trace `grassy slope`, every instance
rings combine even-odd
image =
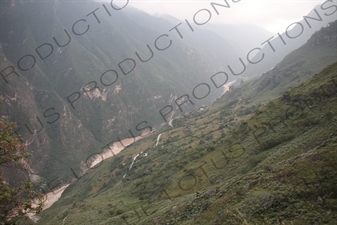
[[[322,85],[329,82],[329,77],[315,75],[310,82],[291,90],[292,95],[299,95],[292,98],[285,94],[283,98],[275,99],[291,86],[311,76],[336,59],[336,35],[336,21],[332,26],[323,29],[312,37],[304,46],[290,54],[273,70],[253,81],[246,82],[236,89],[226,94],[211,107],[204,111],[196,111],[184,114],[173,122],[174,130],[168,126],[128,148],[117,157],[107,160],[98,168],[93,170],[67,189],[63,199],[56,203],[53,207],[42,214],[43,218],[39,224],[59,224],[66,217],[66,224],[107,224],[138,223],[143,224],[168,223],[175,214],[179,224],[231,224],[246,222],[250,224],[262,224],[265,216],[267,225],[283,219],[287,225],[287,206],[293,203],[302,204],[301,193],[294,197],[293,186],[307,189],[325,178],[318,178],[325,170],[319,171],[303,159],[296,168],[308,171],[302,176],[288,161],[301,155],[316,154],[309,149],[316,149],[327,138],[333,140],[333,126],[327,122],[334,119],[336,109],[330,102],[322,108],[316,107],[310,110],[310,98],[304,101],[301,95],[308,96]],[[306,213],[303,217],[306,221],[299,221],[291,217],[293,224],[308,224],[308,221],[321,220],[325,217],[329,220],[334,220],[319,212],[323,216],[311,215],[314,209],[298,206]],[[196,191],[211,189],[220,185],[220,192],[208,200],[196,198]],[[315,202],[319,196],[330,208],[332,203],[323,198],[330,199],[329,193],[324,196],[316,185],[315,194],[312,189],[302,196],[311,196],[311,203]],[[134,156],[141,151],[148,152],[148,157],[139,157],[132,169],[128,170]],[[300,118],[292,121],[300,111],[291,104],[301,104],[304,111]],[[319,93],[310,97],[314,105],[319,103]],[[323,156],[333,161],[332,153],[321,151]],[[155,146],[157,135],[162,133],[159,146]],[[192,173],[196,178],[196,185],[188,190],[182,190],[194,185],[194,176],[185,176]],[[238,142],[246,149],[242,152],[239,145],[230,146]],[[283,187],[285,192],[276,192],[278,186]],[[320,165],[331,165],[328,161],[323,160]],[[290,177],[294,176],[294,180],[285,181],[289,173]],[[147,216],[151,210],[157,210],[154,214]],[[275,211],[263,211],[260,207],[273,210]],[[284,205],[280,208],[274,209],[277,204]],[[336,74],[335,66],[330,75]],[[325,179],[329,183],[331,175]],[[212,163],[221,168],[217,170]],[[287,198],[297,199],[289,202]],[[330,213],[325,207],[325,212]],[[285,122],[281,123],[281,117]],[[275,100],[268,104],[271,99]]]
[[[48,210],[41,214],[42,218],[37,224],[61,224],[64,217],[67,224],[175,224],[215,224],[336,224],[336,178],[337,173],[336,134],[337,117],[336,86],[332,80],[337,84],[337,62],[297,87],[291,89],[285,94],[262,107],[258,101],[244,102],[232,99],[240,93],[240,88],[229,93],[216,104],[204,111],[196,111],[184,115],[174,121],[174,129],[167,127],[135,144],[119,155],[103,162],[101,166],[93,170],[67,189],[63,198]],[[133,156],[142,151],[147,152],[147,157],[139,157],[131,170],[129,168]],[[163,132],[159,145],[155,146],[157,134]],[[218,192],[211,193],[218,186]],[[230,121],[228,126],[221,125]],[[198,198],[196,192],[201,193]]]

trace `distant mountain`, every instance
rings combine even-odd
[[[208,61],[207,61],[212,67],[212,71],[217,72],[225,67],[225,65],[231,65],[235,68],[235,64],[237,59],[240,55],[239,47],[236,43],[232,42],[230,38],[224,37],[220,35],[216,32],[212,30],[206,29],[204,27],[192,26],[193,32],[190,28],[185,21],[182,21],[172,16],[168,15],[162,15],[154,22],[152,17],[141,11],[130,7],[130,8],[126,10],[134,12],[131,14],[129,14],[131,19],[139,23],[146,24],[152,28],[164,32],[166,27],[174,27],[179,25],[177,28],[183,37],[181,41],[186,45],[192,47],[197,45],[196,51],[200,52]]]
[[[262,42],[268,39],[274,35],[276,35],[258,26],[249,24],[218,24],[208,23],[200,28],[196,28],[198,32],[207,39],[211,34],[207,31],[212,31],[212,33],[216,34],[223,38],[228,44],[226,45],[222,44],[219,42],[211,40],[208,40],[208,42],[212,42],[217,47],[213,49],[215,52],[220,50],[230,52],[232,52],[232,48],[231,46],[235,47],[235,53],[240,57],[245,56],[249,51],[257,46],[261,45]],[[180,20],[170,15],[165,14],[159,17],[162,18],[174,24],[183,23]],[[235,60],[233,64],[233,56],[232,58],[223,60],[222,65],[223,69],[227,65],[235,65],[236,61]],[[243,60],[247,60],[244,57]]]
[[[261,45],[261,43],[273,36],[276,35],[262,28],[255,25],[245,24],[208,24],[204,27],[218,34],[231,43],[233,43],[239,49],[237,49],[239,56],[243,58],[251,50],[256,47]]]
[[[311,35],[321,28],[327,26],[331,22],[335,21],[337,17],[336,11],[332,1],[325,1],[324,3],[315,7],[308,15],[304,16],[302,20],[289,25],[289,26],[284,28],[286,31],[280,31],[279,34],[274,35],[263,41],[260,46],[255,46],[263,49],[255,56],[250,60],[253,62],[257,62],[259,63],[252,64],[248,63],[246,72],[242,75],[248,77],[253,76],[257,76],[271,69],[278,63],[287,55],[301,46],[311,37]],[[243,56],[245,57],[247,53]],[[275,37],[272,39],[270,38]]]
[[[239,88],[243,90],[237,93],[242,99],[255,99],[253,100],[261,99],[268,100],[280,95],[289,88],[307,79],[314,74],[318,73],[320,71],[325,67],[337,61],[337,19],[335,22],[331,23],[326,27],[321,29],[312,35],[308,41],[302,46],[289,54],[279,63],[272,69],[264,73],[260,77],[246,82]]]

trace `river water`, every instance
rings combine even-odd
[[[151,132],[146,132],[139,136],[134,138],[130,138],[124,139],[119,142],[115,142],[110,148],[105,150],[100,155],[103,157],[96,157],[94,161],[92,163],[90,167],[93,167],[99,163],[103,160],[104,160],[118,154],[119,153],[126,147],[130,145],[143,138]],[[43,203],[43,210],[45,210],[52,206],[56,201],[58,201],[64,191],[70,184],[66,184],[61,187],[55,190],[44,195]],[[37,219],[34,214],[28,214],[29,217],[33,220],[37,220]],[[33,207],[34,205],[36,206],[37,205],[33,203]]]
[[[146,132],[141,135],[134,138],[130,138],[124,139],[119,142],[114,142],[112,146],[108,149],[104,150],[102,154],[101,152],[101,157],[96,157],[94,161],[92,162],[90,167],[92,168],[93,167],[102,161],[113,156],[118,154],[120,152],[126,147],[132,144],[148,135],[151,132]],[[61,187],[55,190],[44,195],[44,201],[43,210],[47,209],[53,205],[56,201],[58,201],[64,191],[70,184],[66,184]],[[235,80],[225,85],[224,86],[224,93],[228,91],[231,84],[235,82]],[[157,146],[159,143],[160,138],[162,134],[159,134],[155,145]],[[171,117],[170,126],[172,126],[172,122],[173,120]],[[35,215],[31,214],[30,217]],[[130,170],[132,166],[131,164],[130,168]]]

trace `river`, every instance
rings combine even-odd
[[[96,157],[94,161],[92,163],[90,167],[93,167],[99,163],[103,160],[104,160],[118,154],[120,152],[126,147],[130,145],[143,138],[151,132],[147,132],[143,134],[134,138],[130,138],[124,139],[119,142],[114,142],[112,146],[108,149],[104,150],[101,154],[102,157]],[[58,201],[64,191],[70,184],[66,184],[56,190],[53,191],[48,193],[44,196],[46,199],[44,203],[43,210],[44,210],[50,207],[57,201]],[[235,80],[225,85],[224,86],[224,93],[228,91],[231,84],[232,84],[237,80]],[[159,134],[157,137],[156,147],[159,143],[159,141],[162,134]],[[171,117],[170,124],[168,125],[172,126],[172,123],[173,119]],[[132,166],[131,164],[130,168],[130,170]]]
[[[96,158],[92,163],[90,167],[92,167],[96,165],[101,162],[101,161],[111,157],[118,154],[119,153],[126,147],[132,144],[148,135],[151,132],[146,132],[141,135],[134,138],[130,138],[124,139],[119,142],[114,142],[112,146],[108,149],[104,150],[103,153],[99,154],[103,157],[96,157]],[[47,209],[60,199],[61,196],[64,191],[70,184],[70,183],[64,185],[57,189],[44,195],[43,206],[43,207],[42,211]],[[29,213],[28,215],[30,219],[34,221],[35,223],[39,218],[35,214]],[[37,206],[34,202],[32,206]]]

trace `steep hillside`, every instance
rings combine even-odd
[[[1,116],[18,123],[18,131],[33,153],[30,177],[42,192],[48,192],[65,183],[72,183],[65,191],[61,200],[40,215],[39,224],[283,224],[309,224],[320,223],[335,224],[336,204],[335,185],[336,107],[337,20],[318,31],[300,48],[302,37],[309,37],[314,30],[327,23],[337,14],[328,6],[333,1],[327,1],[315,12],[322,16],[322,20],[309,18],[311,28],[288,44],[281,56],[273,57],[280,52],[265,52],[264,60],[246,68],[246,73],[239,76],[230,75],[241,68],[237,48],[218,34],[195,27],[193,31],[186,21],[178,25],[125,6],[89,1],[1,1],[0,66],[0,86]],[[117,155],[89,169],[91,162],[97,160],[103,150],[109,150],[113,143],[126,138],[133,138],[150,131],[149,135],[127,148]],[[272,67],[273,69],[252,80],[245,79]],[[219,97],[224,92],[223,83],[230,91]],[[258,54],[252,61],[257,61],[263,56]],[[289,52],[288,56],[278,63]],[[208,107],[215,100],[215,104]]]
[[[28,144],[28,149],[34,152],[31,165],[33,172],[43,177],[47,183],[56,178],[62,182],[73,179],[73,170],[80,173],[87,169],[86,161],[90,162],[90,155],[107,148],[110,143],[126,138],[131,138],[156,127],[165,122],[158,112],[168,105],[174,105],[172,116],[182,112],[176,105],[187,98],[186,94],[191,92],[197,85],[209,80],[208,76],[212,75],[222,62],[210,57],[214,42],[208,44],[190,31],[189,36],[196,40],[188,46],[174,28],[178,24],[171,24],[166,21],[132,10],[122,5],[120,10],[116,5],[98,3],[93,1],[14,1],[1,1],[1,32],[0,36],[1,48],[0,58],[1,66],[0,94],[2,103],[2,115],[19,124],[18,132]],[[222,88],[215,88],[208,96],[202,99],[198,99],[192,104],[185,104],[185,110],[191,110],[202,105],[210,104],[223,92]],[[218,51],[216,56],[222,59],[237,58],[234,49],[230,52]],[[214,34],[209,35],[221,45],[227,42]]]
[[[222,101],[241,89],[226,93],[218,103],[205,110],[196,111],[185,114],[173,122],[173,129],[168,126],[128,148],[117,156],[107,160],[90,171],[67,189],[60,201],[40,215],[42,217],[37,224],[60,224],[63,220],[68,224],[235,224],[333,224],[337,223],[336,210],[336,175],[337,120],[336,116],[337,106],[337,61],[297,87],[291,88],[280,97],[261,107],[257,101],[246,105],[236,98],[231,101]]]
[[[303,45],[289,54],[279,63],[272,69],[255,79],[244,83],[239,87],[240,91],[236,92],[237,94],[233,93],[233,98],[240,98],[244,101],[269,100],[274,98],[282,94],[290,87],[304,81],[314,74],[319,73],[323,68],[337,60],[337,20],[336,20],[312,35],[308,41]]]
[[[303,20],[290,24],[282,30],[281,30],[276,34],[261,42],[261,46],[254,46],[257,48],[261,48],[261,49],[256,56],[252,57],[251,61],[256,63],[247,63],[247,69],[243,76],[251,77],[254,76],[258,76],[272,69],[275,65],[283,60],[283,58],[296,49],[300,47],[318,30],[322,27],[327,25],[337,19],[337,10],[336,1],[328,0],[315,7],[308,15],[303,15]]]

